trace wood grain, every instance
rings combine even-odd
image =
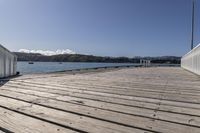
[[[67,73],[59,73],[32,75],[27,75],[17,78],[11,80],[4,85],[0,87],[0,132],[66,132],[70,132],[115,133],[142,133],[151,132],[174,133],[200,133],[200,77],[177,67],[153,67],[151,68],[138,68],[120,69],[115,71],[111,70],[102,72],[82,73],[71,74]]]

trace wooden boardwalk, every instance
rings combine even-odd
[[[180,68],[171,67],[135,68],[123,69],[112,71],[93,73],[72,74],[60,73],[41,75],[28,75],[19,77],[11,80],[0,87],[0,132],[6,132],[10,133],[14,132],[23,133],[75,133],[79,132],[84,133],[147,133],[152,132],[175,133],[200,133],[200,79],[199,77]]]

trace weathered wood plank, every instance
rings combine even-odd
[[[101,73],[88,73],[71,75],[64,73],[60,73],[32,75],[23,76],[12,80],[2,87],[0,89],[0,108],[13,112],[13,115],[19,115],[34,122],[37,121],[42,124],[50,124],[70,131],[97,132],[146,132],[150,131],[154,132],[187,133],[200,132],[200,86],[200,78],[195,75],[178,68],[161,68],[147,68],[125,69]],[[23,125],[27,126],[27,123],[19,123],[16,128],[16,131],[21,130]],[[10,130],[14,130],[10,124],[7,124],[11,126],[3,125],[2,128]],[[52,127],[52,133],[56,128]],[[10,117],[10,119],[19,120],[11,117]],[[44,132],[43,128],[39,131]],[[0,130],[1,132],[1,123],[0,125]]]
[[[156,88],[155,86],[151,87],[152,86],[146,86],[146,89],[144,85],[130,87],[116,86],[108,85],[104,86],[96,85],[97,86],[91,85],[81,85],[77,83],[71,85],[70,83],[66,84],[56,84],[49,81],[50,82],[42,83],[26,81],[21,82],[19,81],[14,81],[14,83],[21,85],[29,85],[34,86],[35,84],[37,85],[54,87],[58,88],[62,88],[62,90],[69,89],[89,90],[92,91],[110,92],[114,93],[118,92],[118,93],[122,94],[125,92],[126,96],[127,94],[131,94],[134,91],[156,93],[162,93],[164,90],[166,94],[176,94],[180,95],[195,96],[199,96],[200,91],[200,87],[199,90],[193,90],[190,88],[186,89],[186,90],[183,88],[167,87],[166,89],[166,85],[162,87],[162,86]],[[10,83],[12,83],[11,81]],[[123,93],[120,93],[121,92]]]
[[[21,101],[9,98],[4,97],[0,97],[0,100],[1,106],[17,111],[23,113],[32,117],[37,117],[38,119],[42,119],[48,121],[56,123],[64,127],[68,127],[81,132],[88,132],[103,133],[101,132],[111,133],[115,132],[118,133],[125,132],[129,133],[136,132],[142,132],[146,131],[144,130],[137,129],[133,127],[128,127],[104,121],[83,116],[78,114],[74,114],[67,112],[49,108]],[[149,130],[147,129],[145,130],[147,131]]]
[[[9,90],[14,91],[21,92],[23,93],[28,92],[28,94],[31,94],[41,96],[48,96],[48,95],[52,97],[67,96],[78,98],[91,100],[98,101],[106,102],[111,103],[123,105],[130,106],[137,106],[141,104],[142,101],[142,106],[146,107],[145,106],[145,103],[152,103],[151,106],[157,108],[157,105],[166,105],[173,109],[173,107],[182,107],[187,108],[200,109],[200,105],[198,104],[186,103],[173,101],[169,101],[160,99],[155,99],[140,97],[128,97],[122,96],[124,97],[118,96],[118,98],[115,94],[115,98],[113,95],[93,95],[85,93],[72,93],[70,92],[64,95],[60,92],[59,91],[55,92],[50,92],[47,90],[37,89],[39,88],[33,89],[29,89],[32,87],[19,86],[21,87],[14,86],[10,86],[12,88]],[[9,89],[9,86],[7,86],[6,85],[7,89]]]
[[[17,113],[13,111],[0,107],[0,131],[7,133],[39,133],[43,132],[54,133],[77,133],[77,132],[66,128],[60,127],[62,126],[57,126],[53,124],[46,122],[33,118],[27,116],[19,113]]]
[[[90,102],[92,101],[87,102],[87,100],[78,99],[64,97],[59,97],[64,101],[58,101],[55,99],[46,98],[36,97],[35,95],[35,100],[31,101],[30,101],[26,99],[26,95],[19,94],[15,94],[15,96],[16,96],[32,103],[38,103],[42,105],[59,108],[60,109],[72,112],[78,112],[82,114],[82,115],[86,115],[94,117],[101,119],[104,119],[110,121],[117,122],[123,124],[123,123],[128,125],[133,124],[129,119],[133,117],[132,115],[135,115],[159,120],[164,121],[169,121],[177,123],[189,125],[198,126],[200,127],[200,117],[184,115],[179,113],[172,113],[165,111],[164,112],[159,110],[159,105],[157,109],[153,110],[148,109],[141,107],[139,108],[122,106],[118,105],[117,106],[112,104],[105,103],[94,101],[96,102]],[[77,104],[80,100],[81,102],[77,105],[69,102],[69,103],[63,102],[65,101],[77,101]],[[200,111],[198,110],[189,110],[190,109],[186,110],[190,112],[194,112],[196,111],[196,114],[200,113]],[[8,92],[4,93],[4,95],[11,97],[12,97],[12,95],[8,95]],[[131,115],[120,114],[119,112],[123,113],[123,112]],[[122,118],[118,122],[118,117]],[[85,107],[83,105],[89,105]],[[114,111],[119,111],[117,113]],[[48,96],[48,94],[45,95]],[[95,108],[90,108],[93,107]]]
[[[7,98],[5,98],[1,97],[0,99],[2,106],[5,106],[14,110],[28,114],[32,116],[47,119],[50,121],[54,121],[67,125],[81,129],[84,131],[89,132],[128,132],[126,133],[131,132],[129,133],[136,132],[140,132],[143,130],[137,130],[133,128],[124,127],[119,125],[115,125],[107,122],[103,122],[93,119],[88,118],[83,116],[74,115],[70,113],[64,112],[43,107],[36,105],[23,102]],[[135,116],[134,119],[130,119],[130,121],[135,121],[135,125],[141,128],[147,129],[160,132],[173,132],[173,130],[175,130],[179,132],[188,132],[193,131],[193,133],[199,132],[199,128],[181,125],[173,123],[157,121],[158,120],[151,120],[146,118],[138,117]]]
[[[10,83],[5,86],[13,86],[13,85],[19,88],[24,88],[25,86],[29,87],[27,88],[33,90],[38,90],[46,92],[47,91],[53,93],[55,93],[63,95],[69,95],[69,93],[84,93],[92,95],[100,95],[104,96],[120,98],[125,99],[132,99],[132,97],[138,97],[151,98],[155,99],[171,101],[180,102],[191,103],[195,103],[199,104],[200,102],[199,96],[182,95],[178,94],[168,94],[164,93],[165,91],[159,93],[151,92],[146,92],[134,91],[133,89],[132,94],[128,95],[122,94],[120,92],[118,93],[108,92],[104,92],[91,90],[87,90],[67,88],[63,88],[47,85],[42,85],[36,84],[32,85],[24,84],[16,84]]]
[[[128,108],[124,106],[125,107],[115,106],[111,105],[106,108],[103,110],[103,105],[101,104],[98,106],[101,108],[91,108],[85,107],[80,104],[81,105],[76,105],[59,101],[47,99],[44,99],[34,98],[38,100],[33,101],[33,103],[38,103],[45,106],[49,106],[53,108],[58,108],[63,110],[72,112],[77,113],[81,113],[79,114],[95,117],[100,119],[104,119],[106,120],[120,123],[120,122],[131,126],[135,126],[129,124],[133,124],[135,123],[131,123],[129,119],[131,119],[136,115],[137,116],[141,116],[149,118],[151,118],[154,120],[168,121],[171,122],[194,126],[200,126],[200,117],[189,116],[187,115],[175,114],[167,112],[163,112],[156,109],[154,110],[150,110],[142,108]],[[118,111],[126,110],[130,111],[126,113],[132,114],[134,115],[134,116],[130,115],[122,114],[114,112],[109,111],[109,108],[113,109],[113,111]],[[78,101],[81,99],[70,99],[69,101],[75,100],[73,101]],[[94,105],[98,105],[100,103],[96,102],[92,104],[95,107]],[[81,101],[84,103],[85,103],[85,101]],[[195,110],[198,111],[199,113],[199,110]],[[119,117],[120,119],[120,120],[118,119]],[[24,96],[19,96],[22,97]]]

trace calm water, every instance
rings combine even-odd
[[[102,67],[117,66],[132,65],[136,65],[138,64],[124,63],[79,63],[71,62],[67,62],[60,64],[57,62],[34,62],[34,64],[28,64],[28,62],[18,62],[17,65],[17,71],[18,71],[23,74],[38,73],[52,72],[56,71],[69,70],[76,69],[89,68]]]

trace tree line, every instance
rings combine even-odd
[[[38,62],[36,61],[47,62],[93,62],[110,63],[140,63],[140,59],[144,59],[151,60],[152,63],[159,63],[176,64],[180,64],[180,57],[171,56],[153,57],[136,57],[132,58],[124,57],[106,57],[89,55],[73,54],[67,54],[59,55],[47,56],[39,54],[27,53],[14,52],[14,54],[16,54],[18,58],[18,61],[31,61]]]

